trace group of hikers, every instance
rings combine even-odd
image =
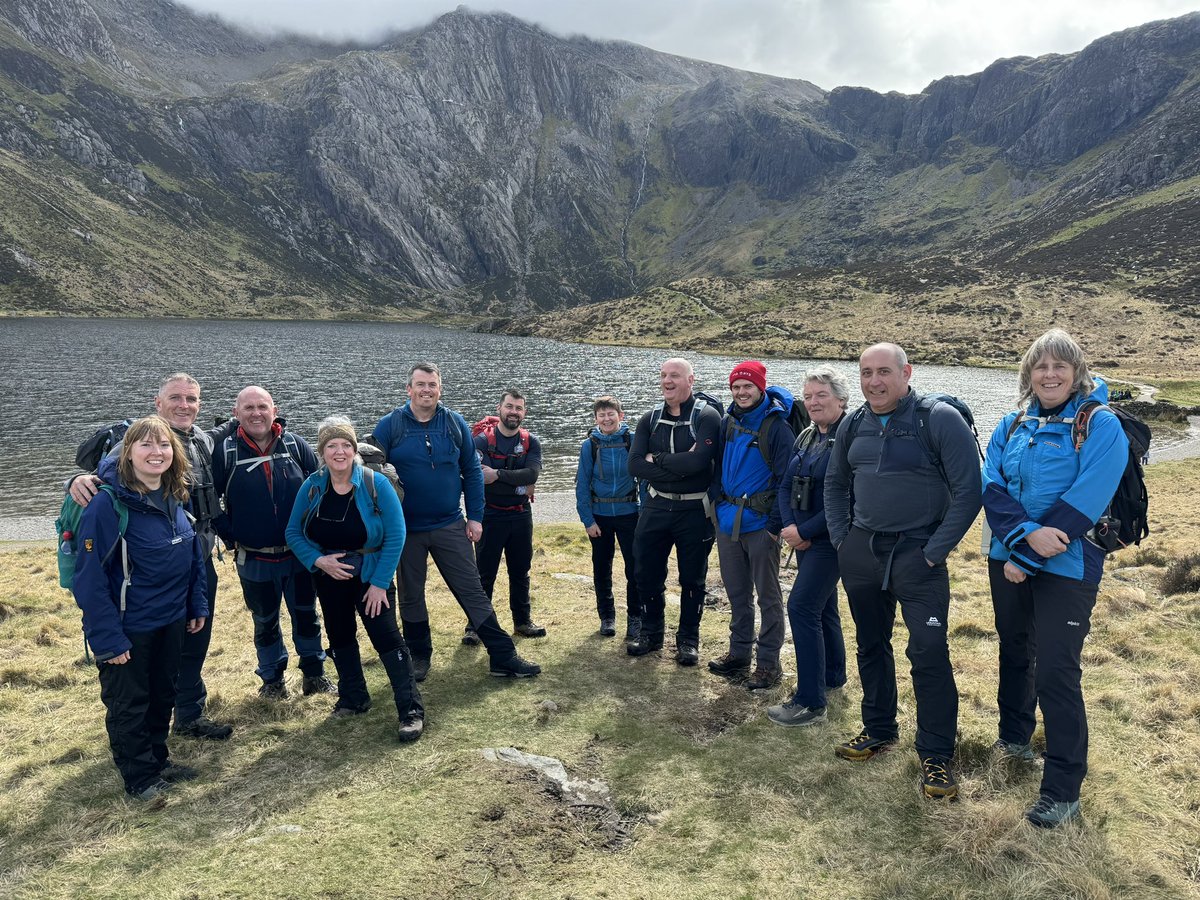
[[[843,759],[863,762],[898,741],[897,688],[892,638],[897,604],[905,622],[916,707],[916,745],[924,797],[953,799],[958,791],[953,766],[959,702],[947,641],[950,595],[947,558],[983,508],[991,535],[987,561],[1000,648],[996,754],[1033,763],[1036,708],[1041,706],[1045,729],[1044,769],[1038,798],[1025,814],[1031,824],[1050,828],[1079,817],[1079,790],[1087,769],[1087,729],[1079,664],[1107,548],[1096,534],[1126,468],[1130,441],[1076,341],[1054,329],[1035,340],[1020,364],[1018,409],[1001,420],[982,455],[967,408],[953,397],[915,393],[905,350],[892,343],[872,345],[859,358],[862,405],[851,409],[849,381],[830,365],[808,370],[798,397],[768,381],[764,363],[748,359],[729,372],[730,405],[695,390],[693,366],[679,357],[661,363],[661,401],[629,428],[620,400],[604,395],[593,402],[594,427],[579,448],[576,507],[591,544],[596,607],[602,636],[618,633],[612,569],[618,546],[625,566],[625,652],[638,658],[663,649],[668,561],[674,550],[681,594],[674,657],[679,666],[697,666],[710,551],[714,542],[730,609],[729,646],[707,669],[759,692],[782,681],[780,654],[790,625],[796,659],[796,684],[789,698],[765,711],[778,726],[809,727],[826,721],[827,693],[846,684],[846,654],[838,608],[839,581],[855,624],[863,729],[833,749]],[[443,403],[438,365],[421,361],[408,373],[407,400],[362,437],[344,416],[320,422],[315,451],[283,422],[268,390],[252,385],[239,392],[231,420],[207,432],[197,426],[201,385],[182,372],[164,379],[151,416],[103,430],[83,443],[64,507],[80,509],[74,531],[64,531],[59,555],[73,556],[73,588],[98,667],[112,754],[130,796],[149,801],[198,772],[169,758],[168,734],[223,741],[234,728],[206,717],[203,665],[211,635],[217,577],[211,554],[218,541],[233,554],[254,633],[262,697],[288,696],[280,607],[287,606],[305,694],[336,694],[333,717],[360,715],[371,707],[355,629],[360,620],[392,686],[402,742],[420,738],[426,715],[418,684],[428,677],[434,648],[425,591],[429,556],[467,617],[462,642],[486,647],[492,676],[525,679],[542,669],[519,655],[492,602],[500,560],[506,559],[513,632],[531,639],[547,634],[531,612],[532,498],[542,463],[540,443],[525,427],[526,397],[509,387],[492,415],[473,426]],[[780,581],[781,543],[795,555],[796,576],[785,606]],[[337,685],[325,673],[327,656],[336,670]]]

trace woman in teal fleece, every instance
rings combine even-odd
[[[358,440],[349,420],[334,416],[320,423],[317,452],[324,466],[305,480],[298,493],[286,531],[288,544],[301,564],[315,573],[314,579],[339,680],[339,698],[332,713],[336,717],[365,713],[371,705],[360,657],[356,631],[356,615],[360,618],[390,680],[400,722],[398,736],[401,741],[414,741],[423,733],[424,709],[414,678],[408,650],[398,629],[396,607],[386,598],[405,542],[405,524],[399,498],[385,475],[363,467],[357,456]]]

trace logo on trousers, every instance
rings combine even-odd
[[[1066,624],[1069,626],[1075,627],[1079,627],[1080,623],[1076,621],[1068,620]]]
[[[931,616],[928,620],[926,624],[932,627],[940,627],[942,623],[939,620],[936,616]]]

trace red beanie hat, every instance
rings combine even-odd
[[[748,360],[737,365],[730,374],[729,379],[730,386],[737,380],[745,380],[751,382],[761,391],[766,392],[766,368],[764,364],[756,360]]]

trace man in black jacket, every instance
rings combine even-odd
[[[676,357],[662,363],[659,382],[664,401],[639,419],[629,454],[629,472],[648,483],[648,497],[642,509],[635,535],[635,567],[638,589],[644,604],[642,633],[627,645],[629,655],[640,656],[663,648],[667,563],[673,546],[676,552],[681,590],[680,618],[676,638],[676,662],[687,667],[697,665],[699,648],[699,628],[703,608],[708,561],[714,538],[709,495],[719,445],[721,417],[718,407],[692,394],[695,378],[690,362]]]
[[[547,630],[532,620],[530,596],[530,572],[533,554],[533,521],[530,503],[534,485],[542,469],[542,455],[539,441],[521,426],[526,414],[525,396],[515,388],[505,390],[497,409],[499,423],[475,436],[474,442],[481,459],[484,487],[483,535],[476,548],[476,558],[483,589],[491,601],[501,558],[505,558],[509,581],[510,608],[515,632],[526,637],[543,637]],[[468,624],[463,643],[475,643],[473,632]]]
[[[233,551],[246,606],[252,614],[258,666],[256,672],[263,682],[258,694],[267,699],[287,698],[285,675],[288,659],[280,628],[281,598],[291,618],[293,643],[300,658],[303,694],[336,693],[336,688],[324,673],[325,658],[312,576],[286,547],[285,530],[298,492],[306,477],[320,467],[317,458],[304,439],[286,430],[276,421],[277,409],[270,394],[260,386],[247,386],[238,394],[233,413],[239,427],[213,448],[213,476],[223,509],[213,522],[218,535]]]

